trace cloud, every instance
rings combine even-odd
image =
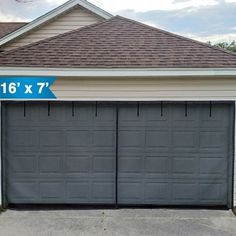
[[[115,12],[124,10],[131,9],[137,12],[143,12],[150,11],[155,9],[162,10],[172,10],[181,9],[192,6],[192,7],[203,6],[210,6],[218,4],[218,0],[190,0],[180,1],[176,2],[176,0],[118,0],[114,1],[108,0],[91,0],[89,1],[93,3],[108,11]]]
[[[54,5],[58,5],[62,4],[66,2],[66,0],[46,0],[46,2],[48,2],[50,4]]]
[[[114,14],[119,14],[145,23],[153,26],[204,41],[214,41],[224,39],[236,39],[235,35],[236,33],[236,13],[236,0],[164,0],[122,0],[117,1],[105,0],[88,0],[96,5]],[[33,2],[25,3],[18,3],[14,0],[1,0],[0,15],[0,21],[28,21],[37,18],[68,0],[30,0]]]
[[[160,28],[180,34],[185,35],[190,35],[199,38],[203,41],[209,37],[214,38],[215,36],[217,40],[225,35],[227,39],[227,37],[234,38],[234,34],[236,34],[235,24],[236,20],[236,3],[231,3],[222,3],[212,6],[188,7],[183,9],[163,11],[159,10],[155,10],[146,12],[136,12],[131,10],[119,12],[121,15],[132,18],[136,20],[144,22],[148,22],[153,25],[158,25]]]
[[[199,41],[205,42],[209,42],[209,41],[213,43],[224,42],[233,42],[231,41],[236,40],[236,33],[231,33],[227,34],[221,34],[211,35],[203,37],[199,37],[198,35],[192,34],[185,34],[184,36],[195,39]]]
[[[129,9],[138,12],[145,12],[154,10],[178,10],[183,9],[188,7],[211,6],[217,5],[219,0],[164,0],[121,0],[117,1],[105,0],[90,0],[91,2],[105,10],[112,13]],[[66,2],[68,0],[26,0],[25,4],[23,0],[21,4],[15,0],[0,0],[1,2],[0,14],[3,15],[1,19],[6,21],[11,19],[19,21],[20,20],[27,19],[31,20],[36,18],[50,10]],[[3,17],[5,14],[5,20]]]
[[[2,20],[2,22],[6,21],[13,22],[27,22],[29,19],[21,17],[18,17],[14,15],[10,14],[2,13],[0,10],[0,23]]]
[[[187,2],[190,0],[174,0],[173,4],[174,3]]]
[[[28,21],[34,19],[51,10],[59,4],[59,1],[56,5],[54,0],[34,0],[18,2],[14,0],[0,0],[1,1],[0,14],[0,20],[3,21]],[[62,2],[66,0],[61,1]]]

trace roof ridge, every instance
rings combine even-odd
[[[97,23],[92,24],[75,29],[55,36],[40,40],[36,42],[30,43],[31,44],[21,46],[11,50],[7,51],[1,53],[0,56],[1,58],[3,55],[7,55],[15,52],[22,49],[23,48],[29,48],[36,45],[49,41],[50,41],[56,38],[60,38],[66,35],[73,34],[73,33],[81,31],[88,28],[92,28],[105,23],[110,20],[115,18],[116,16],[109,18]]]
[[[223,52],[231,55],[236,56],[236,53],[229,51],[225,49],[210,45],[206,43],[201,42],[197,40],[182,36],[181,35],[170,32],[156,27],[148,25],[144,23],[131,19],[118,15],[115,17],[119,17],[121,19],[135,23],[145,27],[149,27],[149,28],[154,30],[159,31],[170,36],[176,37],[176,38],[191,42],[199,45],[199,44],[203,46]]]

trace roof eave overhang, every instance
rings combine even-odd
[[[0,46],[5,44],[10,41],[24,34],[41,25],[67,11],[71,9],[77,5],[79,5],[99,16],[105,19],[108,19],[114,16],[96,6],[91,3],[84,0],[71,0],[49,12],[42,16],[36,19],[22,27],[15,31],[5,36],[0,39]]]
[[[85,69],[75,68],[42,68],[34,67],[36,68],[22,67],[0,67],[0,76],[46,76],[69,77],[217,77],[215,76],[222,77],[236,77],[236,68],[191,68],[174,68],[168,69],[164,68],[162,69],[158,68],[158,69],[153,68],[137,69],[118,68],[106,69],[91,69],[83,68]]]

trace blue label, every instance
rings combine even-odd
[[[56,97],[52,91],[51,92],[50,87],[56,79],[56,77],[0,77],[0,99],[56,99]]]

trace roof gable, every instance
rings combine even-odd
[[[71,9],[78,5],[105,19],[109,19],[112,15],[89,2],[85,0],[71,0],[58,7],[44,15],[36,19],[24,26],[5,36],[1,38],[0,39],[0,46],[5,44],[10,41],[21,36],[26,33],[43,24],[44,24],[49,21],[58,16]]]
[[[100,17],[78,5],[73,8],[65,12],[57,17],[38,27],[34,29],[23,35],[23,36],[9,42],[2,46],[2,51],[8,51],[20,47],[48,38],[52,37],[74,30],[78,29],[85,26],[104,21],[104,18]]]
[[[232,53],[189,39],[133,21],[122,17],[117,16],[108,20],[67,33],[54,37],[2,54],[0,58],[0,66],[38,67],[57,68],[154,68],[236,68],[236,54]]]

